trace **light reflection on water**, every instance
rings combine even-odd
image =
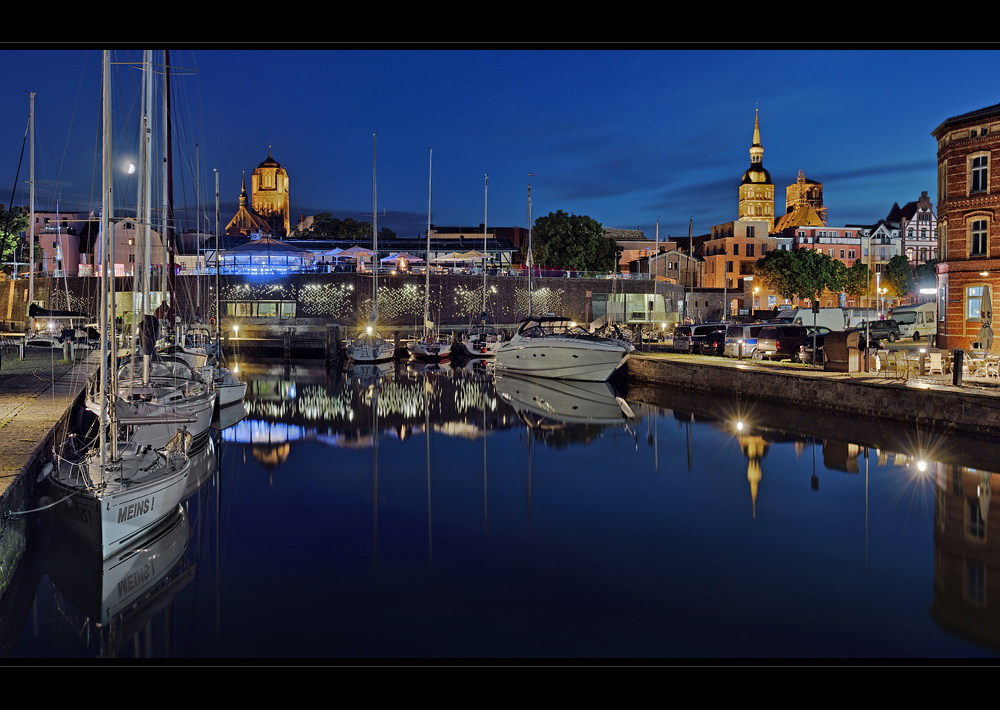
[[[995,657],[1000,648],[990,591],[1000,568],[990,542],[989,504],[995,448],[986,443],[863,420],[772,408],[760,403],[663,390],[629,390],[499,377],[473,362],[466,367],[382,366],[346,375],[299,368],[250,370],[245,417],[219,432],[180,521],[149,546],[166,550],[102,597],[95,590],[103,564],[73,556],[48,520],[40,520],[15,592],[5,598],[1,632],[9,657],[130,656],[236,658],[616,658],[796,658]]]

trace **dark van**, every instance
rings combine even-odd
[[[693,353],[700,353],[701,349],[701,342],[705,336],[715,331],[725,327],[723,324],[716,323],[712,324],[686,325],[677,326],[674,331],[672,348],[674,352]]]

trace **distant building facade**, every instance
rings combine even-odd
[[[248,195],[245,174],[243,180],[237,213],[226,227],[226,235],[247,235],[256,234],[286,237],[290,232],[289,178],[286,170],[273,158],[270,149],[267,158],[256,167],[251,175],[251,189]]]

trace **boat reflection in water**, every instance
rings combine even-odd
[[[999,449],[993,441],[942,435],[916,427],[769,406],[755,400],[632,386],[617,390],[605,383],[565,383],[492,373],[482,361],[455,361],[434,367],[403,362],[332,372],[295,367],[247,368],[246,418],[216,435],[218,469],[184,504],[191,539],[177,564],[164,552],[154,569],[173,568],[117,605],[91,591],[88,612],[93,622],[148,618],[148,655],[272,658],[277,655],[328,658],[612,658],[799,658],[1000,657],[1000,606],[989,589],[1000,576],[991,530],[1000,512],[990,502]],[[47,627],[72,598],[63,577],[45,586],[47,572],[30,579],[39,591],[5,600],[0,626],[10,656],[86,655],[68,643],[53,654]],[[56,604],[41,602],[44,587],[57,587]],[[289,605],[288,583],[306,578]],[[124,655],[128,644],[105,644]],[[197,569],[196,584],[180,583]]]
[[[191,469],[182,503],[127,548],[104,560],[96,547],[81,540],[71,529],[60,523],[58,513],[46,513],[41,520],[26,575],[40,584],[46,578],[51,583],[56,602],[54,608],[59,623],[72,630],[72,653],[64,651],[62,655],[103,657],[134,656],[170,656],[171,600],[195,578],[197,566],[189,557],[192,538],[191,520],[188,507],[217,471],[215,443],[209,438],[200,449],[191,455]]]

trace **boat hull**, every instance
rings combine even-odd
[[[570,338],[535,339],[513,340],[503,344],[495,354],[496,368],[500,371],[537,377],[554,378],[600,382],[607,381],[626,361],[629,351],[625,346],[616,344],[586,343]]]
[[[48,483],[51,495],[59,502],[60,520],[66,529],[88,546],[94,548],[105,559],[132,546],[151,528],[175,510],[184,497],[191,469],[189,457],[178,458],[168,456],[165,470],[147,480],[130,484],[110,481],[102,492],[83,485],[83,478],[66,463],[50,476]]]
[[[421,340],[407,345],[407,349],[411,357],[422,360],[438,360],[446,358],[450,356],[452,347],[450,343],[434,342],[428,342]]]

